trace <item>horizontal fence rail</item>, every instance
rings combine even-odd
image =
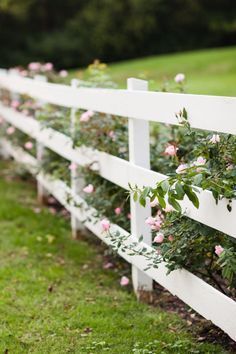
[[[107,113],[120,116],[151,121],[177,125],[178,123],[175,115],[185,108],[187,110],[191,126],[195,128],[225,133],[236,134],[235,116],[236,108],[236,98],[199,95],[179,94],[157,92],[135,91],[128,90],[81,88],[75,89],[69,86],[43,82],[38,82],[32,79],[9,76],[0,72],[0,86],[10,90],[23,94],[27,94],[35,98],[46,101],[50,103],[71,108],[86,109],[90,109],[99,112]]]
[[[129,118],[130,129],[129,133],[130,143],[134,154],[138,151],[136,139],[141,132],[139,127],[147,127],[147,121],[152,121],[170,124],[178,124],[175,114],[184,108],[188,111],[190,125],[195,128],[218,132],[236,134],[236,98],[177,94],[172,94],[134,90],[135,87],[145,87],[138,80],[130,82],[128,90],[96,89],[77,88],[64,85],[54,84],[8,75],[5,71],[0,71],[0,87],[19,94],[26,94],[36,99],[50,103],[74,109],[87,109]],[[0,104],[0,114],[6,121],[34,139],[44,147],[48,148],[64,158],[81,166],[91,165],[94,170],[102,177],[127,190],[129,189],[128,183],[135,184],[139,186],[155,186],[156,182],[163,180],[168,176],[148,169],[147,154],[145,164],[139,162],[134,155],[129,161],[86,147],[74,148],[70,137],[50,128],[44,128],[34,119]],[[232,338],[236,341],[236,302],[231,299],[185,269],[173,271],[167,276],[165,262],[161,264],[158,269],[147,269],[147,260],[143,255],[131,256],[119,249],[119,254],[136,269],[160,284],[206,318],[210,320],[222,329]],[[81,222],[91,231],[107,244],[111,244],[111,238],[102,232],[100,223],[94,216],[96,210],[90,207],[86,203],[76,192],[76,188],[70,187],[61,180],[57,180],[38,171],[38,160],[19,147],[15,146],[4,138],[0,143],[1,150],[26,166],[29,171],[35,176],[39,184],[55,197],[72,215],[72,217]],[[210,192],[199,189],[199,196],[200,206],[198,210],[185,198],[180,205],[188,217],[214,228],[236,238],[236,201],[233,200],[231,213],[226,209],[227,199],[222,199],[216,204]],[[118,231],[128,238],[124,241],[126,245],[132,245],[140,235],[134,234],[130,235],[117,225],[112,225],[111,231]],[[137,214],[131,209],[131,218],[135,218],[138,225],[146,220],[137,220]],[[140,246],[144,246],[149,250],[153,249],[150,243],[140,242]],[[135,120],[139,120],[141,124],[134,124]],[[79,208],[75,204],[85,206]],[[75,203],[71,203],[71,198]]]

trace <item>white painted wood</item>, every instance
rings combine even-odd
[[[77,90],[73,90],[70,86],[48,83],[36,83],[34,80],[26,78],[10,77],[0,73],[0,86],[21,93],[26,93],[36,98],[46,100],[51,103],[67,107],[89,109],[100,112],[113,114],[132,118],[152,121],[170,124],[177,124],[177,120],[175,114],[184,108],[188,111],[189,121],[193,128],[203,129],[211,131],[216,131],[224,133],[236,134],[236,122],[235,118],[236,104],[236,97],[230,97],[182,94],[157,92],[136,91],[109,89],[78,88]]]
[[[150,170],[150,160],[149,121],[129,119],[128,125],[129,133],[129,160],[132,165],[137,165]],[[130,201],[131,221],[131,234],[138,239],[142,236],[144,242],[150,246],[152,245],[152,237],[150,228],[145,222],[147,217],[151,216],[151,209],[150,204],[143,208],[139,203],[135,203],[131,197]],[[152,291],[153,287],[153,280],[149,277],[137,267],[133,265],[132,268],[132,280],[134,290],[138,296],[140,291]],[[127,82],[127,86],[128,90],[148,90],[148,81],[140,80],[130,78]]]
[[[186,270],[176,270],[167,276],[164,261],[157,269],[150,269],[145,272],[153,279],[163,286],[173,294],[177,296],[183,301],[204,317],[210,320],[228,334],[234,340],[236,340],[236,328],[235,324],[236,312],[236,302],[226,296],[205,282]],[[100,222],[92,216],[97,213],[93,208],[89,208],[84,200],[73,192],[63,181],[53,179],[40,173],[37,178],[51,194],[75,216],[81,221],[84,221],[86,227],[108,245],[112,244],[109,236],[102,232]],[[34,175],[36,172],[37,160],[20,148],[15,147],[5,139],[0,141],[0,145],[10,153],[17,161],[25,164]],[[147,266],[147,260],[142,256],[131,256],[119,250],[119,254],[127,261],[143,271]],[[111,227],[111,232],[119,231],[123,235],[129,236],[127,232],[118,226],[113,224]],[[82,208],[74,207],[68,201],[68,196],[70,196],[75,200],[75,204],[80,204],[85,206]],[[131,235],[125,242],[127,246],[132,244],[137,239]],[[139,247],[146,246],[148,251],[152,248],[142,242]]]
[[[133,164],[129,162],[103,152],[95,151],[89,148],[84,147],[73,149],[71,139],[67,136],[51,129],[41,129],[39,123],[33,119],[6,107],[0,105],[0,113],[8,122],[32,137],[43,143],[43,145],[49,148],[70,161],[73,161],[79,165],[85,166],[94,162],[94,167],[102,177],[118,185],[129,191],[128,183],[129,181],[132,185],[136,184],[141,187],[144,186],[155,186],[156,182],[168,178],[164,175]],[[203,191],[199,189],[200,193],[198,196],[200,203],[199,209],[195,208],[190,201],[186,198],[180,203],[187,216],[195,220],[203,223],[236,238],[236,200],[232,200],[232,212],[228,212],[227,207],[227,199],[221,199],[217,206],[210,191]]]
[[[78,169],[76,170],[72,169],[71,172],[71,188],[74,194],[78,194],[81,193],[82,187],[82,180],[79,174]],[[80,231],[84,229],[84,227],[82,223],[71,212],[71,221],[72,237],[76,239],[77,238]],[[77,109],[75,108],[71,108],[70,119],[70,126],[71,138],[73,142],[74,140],[74,136],[76,129],[76,113]],[[71,81],[71,87],[75,90],[78,86],[78,81],[73,79]],[[71,198],[71,202],[73,206],[74,201]]]
[[[44,204],[48,197],[48,192],[38,180],[37,182],[37,195],[39,203]],[[40,166],[44,158],[45,150],[44,144],[41,142],[37,140],[36,141],[36,157],[38,162],[38,166]],[[34,79],[37,82],[47,82],[47,77],[42,75],[36,75]],[[46,101],[41,99],[37,101],[40,105],[44,105]]]

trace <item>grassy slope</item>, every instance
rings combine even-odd
[[[45,207],[39,215],[32,210],[36,206],[35,197],[35,192],[32,186],[23,182],[7,181],[0,177],[0,288],[0,352],[4,353],[7,348],[10,353],[44,353],[98,353],[107,352],[113,354],[118,353],[127,354],[131,353],[135,343],[140,342],[140,347],[144,348],[155,340],[151,353],[225,353],[220,347],[206,344],[195,343],[193,338],[186,332],[185,326],[178,317],[136,302],[134,295],[118,285],[119,277],[116,271],[102,269],[102,258],[97,249],[84,241],[74,241],[70,239],[69,222],[58,216],[51,215]],[[87,333],[86,328],[92,328],[92,333]],[[0,171],[6,165],[0,162]],[[55,236],[54,242],[48,235]],[[144,353],[143,349],[134,353]]]
[[[182,72],[186,74],[187,80],[187,86],[186,88],[188,93],[232,96],[236,96],[236,47],[232,47],[230,48],[222,48],[182,53],[178,54],[164,55],[129,61],[121,63],[113,64],[110,71],[113,78],[121,84],[124,85],[127,77],[134,77],[143,76],[155,81],[160,85],[165,78],[172,80],[176,73]]]
[[[155,56],[111,64],[109,71],[115,82],[119,83],[120,87],[126,87],[126,80],[128,77],[145,78],[156,81],[150,84],[150,89],[159,89],[165,79],[170,80],[172,87],[174,83],[173,78],[177,73],[182,72],[186,74],[187,80],[186,90],[188,93],[232,96],[236,96],[236,47],[231,47],[227,48],[221,48],[181,53]],[[76,71],[72,71],[73,75]]]

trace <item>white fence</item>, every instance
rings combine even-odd
[[[106,153],[86,148],[74,148],[70,138],[52,129],[42,129],[38,121],[13,110],[0,104],[0,115],[9,123],[33,138],[40,144],[50,149],[70,161],[82,166],[96,161],[98,166],[98,173],[104,178],[128,190],[128,183],[136,184],[141,187],[145,185],[154,186],[156,182],[165,179],[165,175],[150,170],[149,137],[149,121],[176,124],[175,114],[186,108],[191,126],[195,128],[225,133],[230,133],[236,135],[236,98],[151,92],[149,93],[146,81],[134,79],[128,79],[128,89],[124,90],[81,88],[36,81],[31,79],[14,76],[2,71],[0,75],[0,88],[4,88],[16,93],[25,94],[50,103],[71,108],[71,118],[73,122],[74,109],[89,109],[94,111],[113,114],[129,118],[129,142],[130,160],[126,161]],[[143,270],[147,267],[147,260],[142,256],[130,256],[119,250],[120,255],[132,265],[132,277],[135,291],[142,290],[152,290],[152,278],[203,316],[225,331],[230,337],[236,340],[236,302],[220,292],[196,276],[186,270],[176,270],[167,276],[164,262],[158,269]],[[63,181],[53,179],[41,173],[36,174],[38,161],[19,147],[14,146],[4,138],[1,142],[2,148],[19,162],[25,163],[36,177],[40,186],[51,194],[71,212],[73,233],[80,227],[80,222],[85,220],[85,226],[108,245],[112,242],[101,230],[100,222],[93,218],[94,210],[86,207],[86,212],[68,201],[68,192],[76,203],[86,203],[76,192],[77,185],[68,186]],[[220,200],[217,206],[210,192],[200,190],[199,198],[200,206],[198,210],[185,198],[180,204],[185,211],[188,217],[221,231],[236,238],[236,200],[232,201],[232,212],[227,212],[227,200]],[[144,238],[142,244],[151,250],[152,244],[150,230],[144,221],[150,214],[150,207],[143,208],[131,201],[131,235],[125,242],[130,244],[142,234]],[[117,225],[112,225],[112,231],[118,230],[124,235],[128,235],[127,231],[123,230]]]

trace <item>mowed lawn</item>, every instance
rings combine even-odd
[[[154,56],[141,59],[132,60],[116,63],[109,65],[109,72],[114,81],[118,83],[120,87],[125,88],[127,77],[133,77],[151,80],[150,85],[150,89],[160,90],[164,81],[169,81],[168,89],[172,92],[175,87],[173,78],[179,72],[186,74],[186,92],[188,93],[213,95],[236,96],[236,47],[229,47],[227,48],[222,48],[202,50],[196,51]],[[76,75],[76,71],[72,71],[72,76]]]
[[[36,353],[41,354],[88,353],[99,353],[124,354],[137,353],[226,353],[221,347],[198,342],[187,332],[186,324],[176,315],[137,302],[131,290],[120,288],[119,280],[123,270],[104,270],[103,265],[104,261],[100,246],[82,239],[77,241],[71,239],[69,221],[59,215],[52,215],[46,207],[39,213],[34,185],[26,182],[9,179],[6,173],[7,163],[0,162],[0,319],[0,353]]]

